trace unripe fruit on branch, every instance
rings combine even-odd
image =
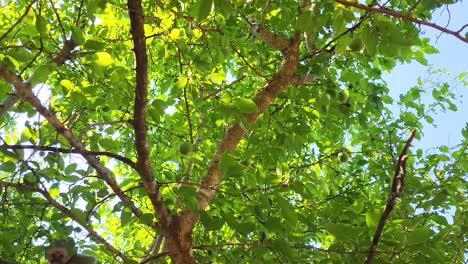
[[[344,104],[348,101],[349,97],[349,96],[350,95],[345,92],[341,91],[339,94],[339,99],[340,103]]]
[[[178,145],[178,148],[181,154],[186,155],[191,152],[193,151],[193,145],[189,142],[183,142]]]
[[[348,161],[349,160],[349,156],[346,152],[342,151],[338,153],[338,158],[341,163],[344,163]]]
[[[361,51],[364,47],[364,43],[362,39],[359,37],[354,37],[349,45],[349,48],[353,51],[357,52]]]

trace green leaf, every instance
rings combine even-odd
[[[30,60],[31,55],[24,49],[15,49],[17,50],[12,50],[8,52],[8,55],[12,57],[16,60],[20,62],[25,62],[29,60]]]
[[[154,214],[152,213],[145,213],[139,218],[139,222],[143,224],[149,225],[150,224],[154,221]],[[122,225],[124,225],[123,222]]]
[[[112,64],[113,62],[112,56],[108,53],[106,52],[96,52],[95,54],[97,58],[96,61],[97,66],[106,67]]]
[[[307,10],[307,11],[301,13],[298,18],[296,24],[296,28],[297,30],[310,33],[315,31],[316,29],[316,23],[314,23],[313,15],[311,11]]]
[[[325,230],[329,232],[332,235],[338,240],[343,241],[345,241],[353,236],[353,231],[352,226],[348,224],[330,223],[326,223],[324,226]]]
[[[48,31],[49,31],[47,27],[48,25],[48,21],[42,16],[37,14],[36,17],[36,25],[37,33],[38,31],[41,36],[46,36]]]
[[[198,22],[206,18],[209,14],[213,6],[213,0],[199,0],[201,1],[196,1],[194,5],[194,15]]]
[[[221,158],[219,164],[220,172],[221,170],[221,175],[228,178],[233,177],[240,177],[244,175],[245,171],[245,166],[244,166],[229,152],[225,152]]]
[[[379,223],[380,217],[382,213],[380,210],[371,210],[366,213],[366,222],[368,227],[372,229],[375,229]]]
[[[341,75],[340,80],[344,82],[355,82],[361,80],[362,76],[362,75],[352,70],[344,70]]]
[[[200,220],[206,229],[209,230],[213,231],[218,230],[223,226],[225,222],[223,218],[218,216],[212,216],[207,213],[208,212],[202,211],[200,214]]]
[[[298,215],[295,211],[293,206],[286,200],[280,196],[277,196],[276,199],[280,208],[281,208],[282,215],[287,221],[291,226],[291,227],[295,226],[298,220]]]
[[[408,245],[411,245],[422,244],[429,240],[433,233],[434,232],[427,227],[419,227],[414,230],[407,235],[407,239],[406,241]]]
[[[421,64],[425,66],[429,65],[428,64],[427,60],[424,56],[424,54],[420,51],[415,51],[414,54],[414,59],[420,63]]]
[[[103,138],[99,141],[99,145],[102,146],[103,149],[107,150],[111,150],[116,149],[116,147],[115,140],[114,140],[110,138]]]
[[[222,83],[225,79],[225,73],[223,72],[214,72],[216,73],[212,73],[207,76],[213,83],[218,84]]]
[[[30,78],[32,86],[33,86],[39,83],[45,82],[48,78],[49,76],[56,67],[57,65],[54,63],[50,63],[48,64],[39,66],[34,72]]]
[[[188,81],[187,77],[182,75],[181,77],[180,75],[176,83],[174,84],[174,88],[176,88],[176,90],[180,90],[182,89],[187,85]]]
[[[232,100],[233,106],[234,104],[239,111],[240,112],[245,114],[252,113],[256,112],[258,108],[257,107],[256,103],[251,99],[247,98],[235,98]]]
[[[69,80],[68,80],[64,79],[66,80],[62,80],[61,79],[60,84],[69,90],[73,90],[75,87],[75,85]]]
[[[196,189],[191,186],[181,186],[178,191],[178,193],[185,207],[189,208],[195,211],[198,209],[198,204],[196,192]]]
[[[256,225],[254,223],[248,222],[244,222],[239,224],[236,229],[241,235],[246,236],[255,231],[256,229]]]
[[[177,40],[179,38],[180,34],[180,30],[176,28],[174,29],[172,29],[169,35],[169,37],[173,40]]]
[[[86,214],[82,210],[77,208],[76,208],[71,209],[72,216],[73,214],[77,222],[79,222],[81,224],[86,224]]]
[[[269,217],[265,223],[265,227],[267,228],[269,232],[276,234],[280,234],[285,233],[285,229],[282,224],[280,218],[276,217]]]
[[[76,44],[81,45],[85,44],[86,42],[85,37],[83,32],[80,28],[76,26],[72,26],[71,30],[72,32],[72,39]]]
[[[84,48],[90,50],[95,50],[93,51],[102,50],[106,45],[106,43],[102,41],[95,39],[89,38],[91,39],[87,39],[84,45]]]
[[[284,256],[288,259],[292,259],[293,257],[293,252],[287,242],[282,239],[278,238],[279,239],[275,239],[268,242],[268,247],[270,248],[275,252],[279,253]]]
[[[131,221],[132,217],[132,212],[130,210],[126,209],[124,211],[123,209],[120,216],[121,226],[125,226],[126,225]],[[152,220],[153,219],[149,220],[152,221]],[[149,218],[148,216],[147,218]]]
[[[75,163],[73,163],[71,164],[67,166],[66,165],[65,172],[68,175],[72,174],[75,170],[76,172],[77,166],[77,164]]]
[[[222,14],[225,18],[229,18],[232,13],[233,15],[233,11],[234,11],[231,4],[228,0],[215,0],[217,1],[213,1],[215,6],[215,12]]]
[[[429,217],[432,219],[436,222],[441,225],[447,226],[449,225],[446,217],[440,215],[434,214],[433,214]]]

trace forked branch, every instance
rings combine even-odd
[[[263,111],[264,112],[277,96],[286,89],[289,84],[302,84],[315,80],[316,76],[312,74],[303,76],[294,75],[299,63],[299,45],[300,41],[299,34],[295,34],[292,40],[287,40],[277,36],[256,24],[252,24],[252,31],[258,33],[255,35],[265,42],[281,50],[282,54],[282,62],[280,68],[274,76],[268,81],[264,87],[257,92],[253,99],[257,106],[257,111],[253,113],[247,114],[245,116],[247,123],[248,130]],[[204,209],[211,201],[215,194],[221,178],[219,166],[220,160],[225,151],[234,151],[246,132],[239,123],[234,123],[228,129],[218,146],[205,175],[197,191],[197,198],[200,209]]]
[[[4,64],[0,63],[0,77],[2,77],[14,87],[19,97],[28,102],[36,109],[38,113],[48,120],[49,124],[53,126],[57,132],[65,138],[73,148],[79,151],[86,160],[106,182],[121,200],[124,203],[128,206],[137,217],[141,217],[143,214],[123,191],[118,185],[117,181],[108,172],[95,156],[84,153],[86,150],[84,146],[68,127],[67,127],[59,121],[56,115],[42,104],[40,100],[33,92],[30,86],[19,77],[8,69]],[[158,227],[154,224],[150,224],[151,227],[156,228]]]

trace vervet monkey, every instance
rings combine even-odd
[[[49,264],[95,264],[97,259],[93,256],[89,256],[85,255],[75,254],[75,249],[71,246],[64,240],[56,240],[51,243],[51,245],[46,248],[45,253],[45,257]]]

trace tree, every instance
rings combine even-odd
[[[463,263],[466,223],[464,189],[468,167],[468,126],[462,131],[463,141],[453,147],[441,146],[435,153],[411,148],[411,141],[423,137],[423,124],[433,123],[432,115],[441,110],[456,110],[457,96],[450,87],[457,84],[468,85],[463,74],[451,81],[433,81],[442,71],[433,70],[429,79],[410,89],[394,104],[382,74],[399,64],[416,60],[425,65],[424,55],[438,52],[420,32],[420,27],[428,26],[467,42],[463,28],[452,30],[430,22],[434,10],[449,6],[458,1],[370,1],[366,4],[344,0],[324,1],[234,1],[226,0],[208,1],[65,1],[21,0],[1,3],[0,46],[1,105],[0,228],[1,258],[27,263],[37,263],[43,257],[44,243],[52,239],[75,238],[83,253],[96,255],[102,263],[143,263],[171,261],[175,263],[225,263],[231,261],[242,263],[370,263]],[[426,85],[432,89],[433,101],[429,104],[421,100]]]

